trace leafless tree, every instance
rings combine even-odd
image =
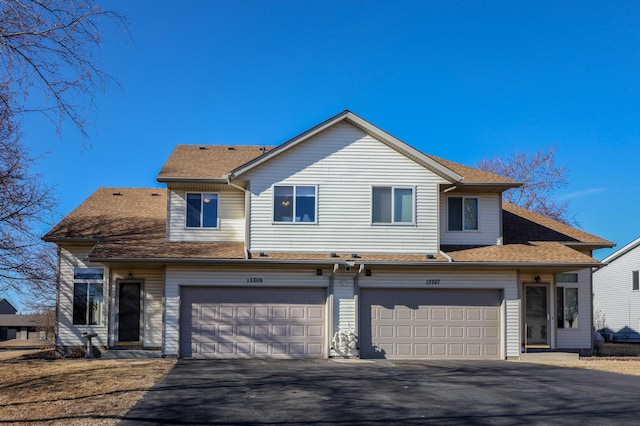
[[[498,158],[483,160],[477,165],[479,169],[507,177],[523,183],[522,187],[507,190],[503,195],[504,200],[545,216],[558,220],[564,223],[576,225],[575,221],[570,216],[568,201],[557,201],[552,198],[553,192],[558,189],[568,185],[566,164],[557,165],[555,161],[556,147],[553,146],[547,149],[539,149],[533,153],[516,151],[512,156],[506,159]]]
[[[55,254],[40,241],[39,235],[43,226],[51,223],[56,205],[54,193],[41,176],[32,172],[34,159],[22,142],[20,130],[24,115],[29,112],[40,112],[50,119],[56,131],[61,132],[64,122],[71,122],[83,136],[83,147],[88,143],[89,134],[87,128],[95,94],[106,87],[112,78],[101,70],[94,54],[101,42],[101,28],[105,19],[125,26],[124,19],[116,12],[102,10],[90,0],[0,0],[0,293],[9,290],[30,294],[42,307],[50,303],[55,291]]]
[[[3,108],[7,109],[10,117],[15,117],[26,111],[39,111],[53,121],[58,132],[67,119],[81,132],[84,141],[88,141],[87,120],[93,108],[93,102],[96,92],[104,89],[113,79],[101,69],[94,54],[101,43],[101,27],[105,20],[125,25],[124,18],[113,11],[105,11],[89,0],[0,0],[0,64],[2,68],[1,86],[5,89],[1,92]]]

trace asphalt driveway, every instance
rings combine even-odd
[[[640,418],[640,378],[602,372],[505,361],[478,362],[454,361],[405,362],[377,361],[283,361],[249,360],[209,361],[178,361],[174,369],[143,397],[123,421],[123,425],[159,424],[224,425],[380,425],[384,424],[501,425],[529,424],[566,425],[621,425],[636,424]]]

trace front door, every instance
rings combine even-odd
[[[141,282],[119,282],[118,317],[118,342],[140,342],[140,336],[141,300]]]
[[[525,324],[526,340],[525,342],[527,346],[549,346],[549,328],[548,289],[548,285],[526,285],[525,290],[526,291],[525,298],[526,307],[525,312]]]

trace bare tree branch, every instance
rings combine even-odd
[[[97,91],[104,91],[114,80],[101,69],[95,55],[101,44],[101,28],[107,21],[127,28],[124,18],[115,12],[102,10],[91,0],[0,0],[0,293],[11,291],[31,296],[31,308],[55,305],[56,265],[55,249],[42,243],[38,234],[43,225],[50,225],[56,203],[53,191],[40,176],[31,171],[35,160],[22,143],[20,131],[21,119],[26,112],[40,112],[53,123],[59,134],[65,121],[72,123],[83,136],[83,148],[89,145],[88,119],[93,109],[93,101]]]
[[[569,215],[569,201],[560,202],[552,199],[553,192],[568,185],[567,176],[568,172],[566,164],[556,165],[555,160],[556,146],[545,149],[539,149],[533,153],[516,151],[510,158],[505,159],[495,158],[481,161],[477,166],[479,169],[507,177],[523,183],[522,187],[510,189],[503,193],[504,200],[532,211],[568,224],[578,225]]]

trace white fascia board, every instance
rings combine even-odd
[[[373,137],[390,146],[409,158],[410,158],[452,183],[458,182],[464,177],[438,163],[426,155],[381,129],[349,111],[346,110],[317,125],[303,133],[287,141],[261,156],[230,172],[228,176],[230,179],[234,179],[265,162],[277,155],[301,143],[341,121],[347,121],[354,125]]]
[[[640,237],[639,237],[621,248],[601,261],[604,263],[609,263],[617,259],[640,245]]]
[[[460,182],[463,177],[452,170],[442,165],[411,146],[353,113],[348,112],[346,119],[369,134],[394,148],[400,152],[416,161],[452,183]]]

